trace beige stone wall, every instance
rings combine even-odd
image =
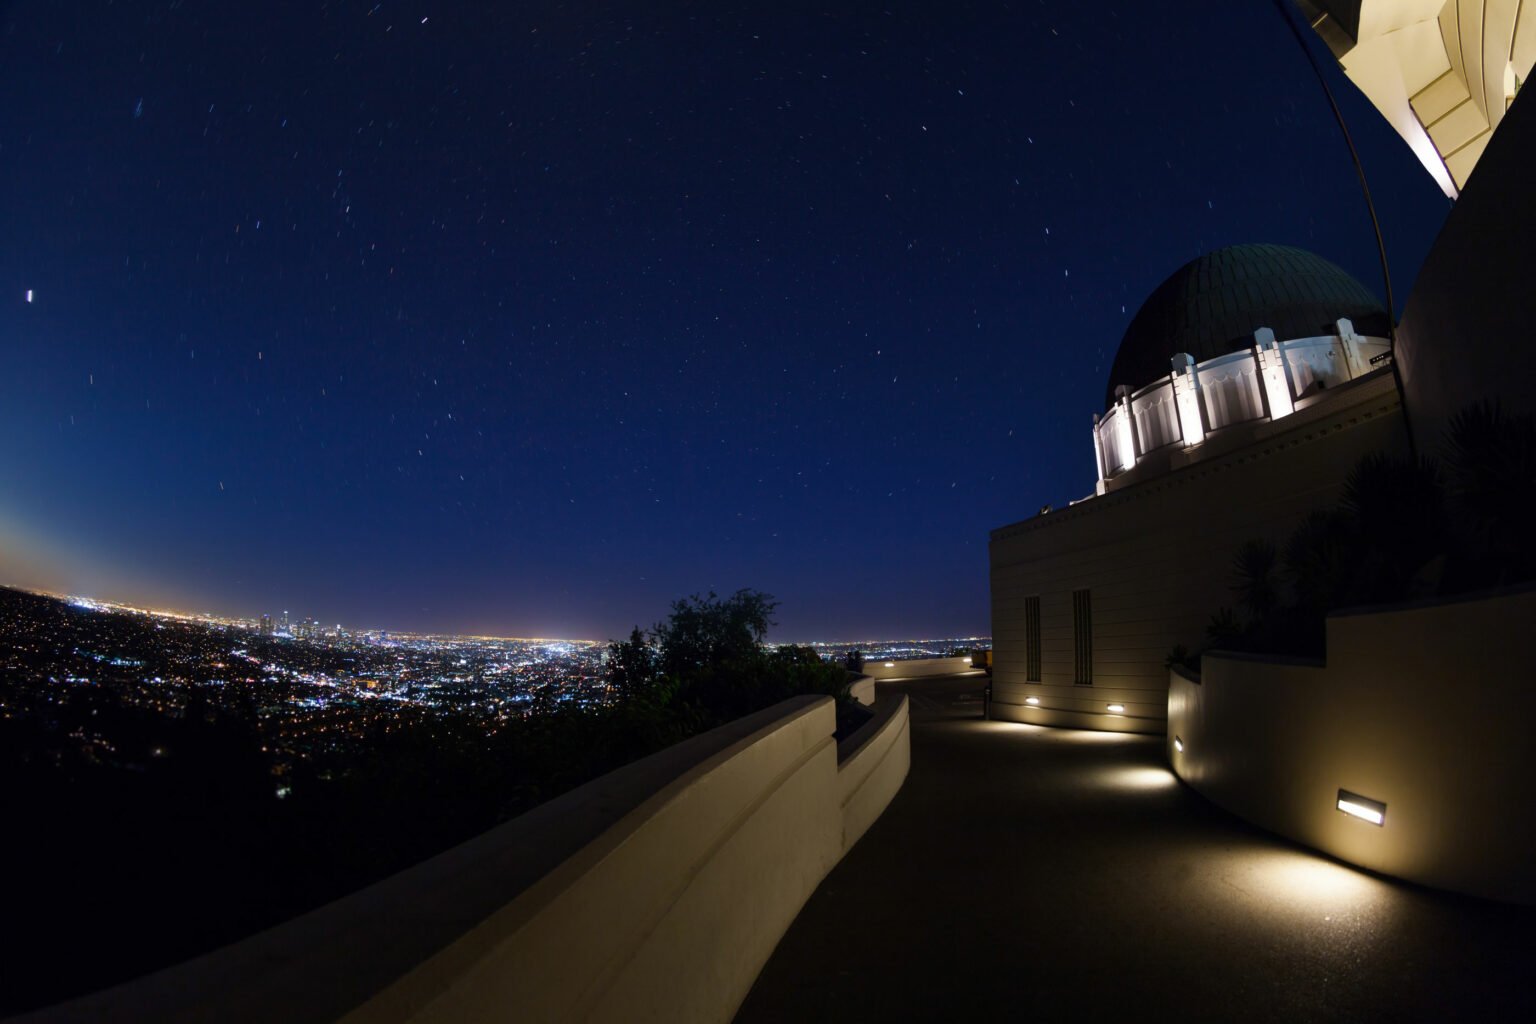
[[[542,1021],[711,1021],[729,1018],[805,900],[842,855],[840,823],[831,701],[822,698],[682,775],[513,901],[342,1020],[354,1024],[389,1021],[440,1022],[503,1019]]]
[[[888,661],[870,658],[866,661],[863,668],[865,674],[876,680],[887,679],[926,678],[954,675],[973,671],[970,657],[955,658],[928,658]]]
[[[875,680],[867,675],[859,675],[850,684],[850,696],[859,703],[866,706],[872,705],[876,697],[876,689]]]
[[[1176,644],[1198,650],[1213,611],[1233,604],[1229,571],[1234,550],[1251,537],[1283,538],[1306,513],[1334,502],[1347,472],[1364,453],[1401,445],[1396,394],[1386,373],[1340,388],[1330,399],[1275,423],[1256,425],[1246,443],[1120,490],[995,531],[990,545],[994,657],[992,717],[1041,724],[1156,733],[1163,732],[1167,697],[1166,656]],[[1091,590],[1093,685],[1074,684],[1073,590]],[[1040,597],[1041,681],[1027,680],[1025,598]],[[1109,713],[1109,704],[1123,705],[1123,713]],[[1217,435],[1213,448],[1232,443]]]
[[[1313,665],[1211,655],[1204,659],[1199,683],[1175,674],[1169,685],[1168,751],[1172,767],[1183,779],[1219,806],[1266,828],[1355,864],[1420,883],[1496,899],[1536,903],[1536,878],[1530,870],[1530,851],[1536,847],[1536,821],[1528,812],[1536,801],[1536,749],[1529,740],[1529,724],[1536,712],[1531,666],[1536,662],[1536,589],[1437,605],[1334,615],[1328,622],[1327,662]],[[1336,807],[1340,788],[1387,804],[1381,827],[1342,814]]]
[[[910,767],[910,728],[905,697],[886,697],[875,706],[873,719],[839,746],[838,783],[842,825],[842,853],[852,848],[890,803],[904,782]]]

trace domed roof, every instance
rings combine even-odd
[[[1115,386],[1125,384],[1136,390],[1169,373],[1172,356],[1187,351],[1197,363],[1252,346],[1255,329],[1269,326],[1279,340],[1334,334],[1336,319],[1349,317],[1360,334],[1383,337],[1387,334],[1388,316],[1372,293],[1340,267],[1306,250],[1270,244],[1244,244],[1221,249],[1188,262],[1157,287],[1137,312],[1123,338],[1113,364],[1106,391],[1106,408],[1113,403]]]

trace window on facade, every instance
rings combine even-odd
[[[1025,598],[1027,681],[1037,682],[1041,680],[1041,648],[1040,599],[1037,595]]]
[[[1091,592],[1086,589],[1073,591],[1074,653],[1074,682],[1078,684],[1092,684],[1092,637]]]

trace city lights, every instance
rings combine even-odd
[[[0,590],[0,630],[13,641],[0,651],[0,668],[11,685],[2,702],[6,714],[49,720],[68,697],[63,689],[93,688],[123,707],[177,717],[195,700],[219,710],[253,709],[272,773],[280,780],[295,763],[356,751],[380,726],[387,731],[410,714],[463,714],[493,733],[509,720],[533,714],[536,705],[596,706],[609,702],[603,644],[595,641],[448,636],[323,627],[316,618],[283,612],[239,619],[123,605],[77,596],[65,598]],[[110,734],[87,729],[71,740],[85,757],[119,759]],[[48,603],[61,600],[76,613],[61,621],[51,616]],[[174,759],[174,752],[156,744],[143,754],[155,761]],[[16,638],[32,635],[45,641],[37,652]],[[274,794],[285,799],[291,787],[281,785]]]
[[[492,734],[507,723],[558,707],[598,707],[610,704],[606,642],[543,637],[522,638],[426,634],[326,625],[317,617],[282,609],[241,618],[128,605],[93,598],[0,591],[12,598],[11,622],[0,621],[0,631],[46,633],[49,647],[67,653],[64,663],[44,658],[28,662],[20,646],[6,668],[17,688],[5,710],[47,718],[62,699],[61,687],[95,687],[125,706],[177,717],[195,699],[223,709],[253,708],[273,774],[282,780],[293,765],[327,755],[356,753],[379,728],[389,730],[412,715],[466,715]],[[990,637],[808,643],[824,661],[841,663],[857,651],[873,664],[894,667],[911,658],[967,655],[990,646]],[[86,731],[75,741],[89,757],[100,757],[109,739]],[[57,600],[79,612],[58,626],[43,608]],[[156,760],[172,756],[159,749],[149,753]],[[284,800],[291,787],[283,783],[276,792]]]

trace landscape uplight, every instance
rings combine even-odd
[[[1125,708],[1123,704],[1115,703],[1107,704],[1107,711],[1117,714],[1125,712]]]
[[[1387,804],[1360,795],[1342,788],[1338,790],[1336,807],[1339,811],[1366,821],[1377,826],[1383,826]]]

